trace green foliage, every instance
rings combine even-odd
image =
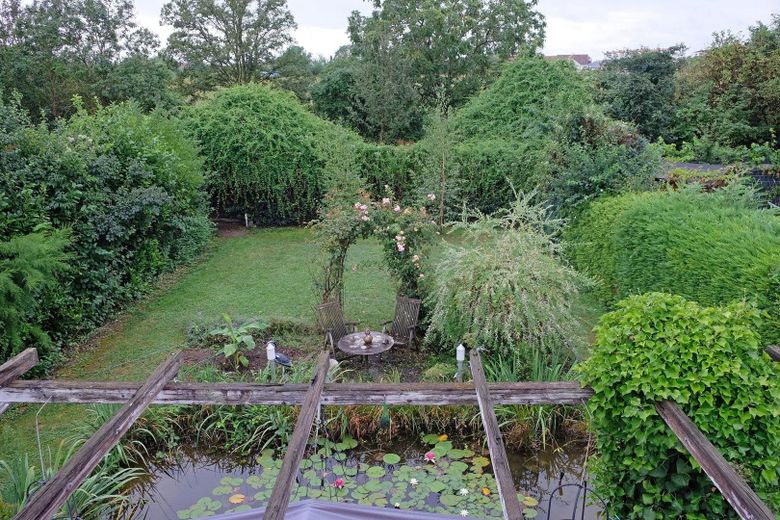
[[[126,509],[131,498],[123,492],[128,486],[143,475],[143,471],[137,468],[119,469],[103,463],[81,483],[67,499],[61,510],[63,515],[71,515],[88,520],[99,520]],[[67,445],[62,441],[54,452],[49,450],[46,457],[41,454],[42,468],[30,463],[26,454],[10,461],[0,460],[0,475],[4,484],[0,491],[0,506],[4,500],[14,513],[18,513],[30,497],[37,492],[44,483],[52,478],[69,458],[76,453],[79,444]]]
[[[690,152],[698,160],[713,162],[731,162],[735,160],[750,160],[752,146],[760,146],[776,152],[778,146],[777,137],[780,132],[780,96],[778,86],[780,79],[780,16],[774,14],[769,24],[760,23],[750,28],[745,38],[728,32],[718,33],[710,47],[695,57],[687,60],[676,76],[676,128],[671,140]]]
[[[259,0],[237,3],[221,0],[206,0],[198,2],[190,2],[183,0],[171,0],[164,5],[161,12],[161,22],[174,26],[174,30],[169,37],[166,52],[185,65],[185,72],[189,73],[190,68],[195,69],[196,74],[205,68],[205,74],[208,78],[205,86],[228,85],[260,80],[265,72],[262,68],[271,66],[274,58],[292,39],[290,32],[297,27],[285,0]]]
[[[649,293],[622,300],[614,312],[604,315],[596,330],[597,341],[591,357],[578,367],[583,383],[593,387],[595,394],[588,403],[598,435],[597,487],[610,502],[611,512],[626,518],[723,518],[735,516],[730,507],[708,478],[655,411],[654,402],[672,399],[768,504],[776,510],[780,508],[780,446],[776,441],[780,432],[780,410],[777,406],[780,395],[780,369],[763,353],[755,328],[760,315],[743,303],[720,307],[704,307],[680,297],[659,293]]]
[[[545,217],[546,207],[529,205],[529,197],[518,197],[513,206],[505,212],[492,216],[477,215],[475,221],[457,226],[464,231],[464,245],[450,246],[435,269],[433,286],[427,301],[433,310],[426,340],[429,345],[451,346],[465,340],[473,347],[485,347],[497,353],[508,353],[516,349],[529,347],[546,351],[564,345],[571,351],[579,342],[572,306],[584,279],[562,261],[554,237],[561,223]]]
[[[330,123],[321,120],[307,111],[289,94],[256,84],[251,84],[223,90],[191,108],[186,120],[191,133],[200,144],[208,168],[213,172],[208,181],[207,188],[217,209],[228,214],[249,214],[257,225],[302,224],[314,218],[321,198],[326,188],[324,174],[328,159],[338,141],[343,139],[350,145],[360,143],[357,137]]]
[[[678,68],[685,47],[681,44],[673,47],[662,49],[651,49],[645,48],[610,52],[596,76],[599,100],[606,104],[608,113],[614,118],[633,123],[645,137],[652,140],[669,136],[674,123],[675,109],[673,102],[675,87],[675,73]]]
[[[47,358],[53,348],[49,337],[35,320],[41,311],[38,302],[45,290],[56,283],[58,274],[66,270],[68,257],[63,251],[69,244],[67,233],[61,231],[49,232],[41,232],[14,237],[6,241],[0,241],[0,360],[8,358],[29,347],[37,348],[41,358]]]
[[[710,194],[689,188],[678,192],[652,192],[626,195],[594,202],[575,224],[569,234],[571,257],[579,269],[600,279],[604,296],[619,299],[632,294],[654,291],[672,292],[706,305],[716,305],[736,300],[745,299],[752,301],[765,313],[761,328],[763,340],[769,343],[780,341],[780,300],[778,296],[780,277],[780,219],[773,211],[754,209],[753,199],[737,184]]]
[[[58,346],[101,323],[126,302],[142,293],[159,274],[190,258],[201,249],[210,234],[207,210],[200,192],[202,164],[194,144],[185,137],[177,120],[160,113],[143,114],[137,104],[127,103],[99,109],[93,116],[81,110],[71,119],[51,132],[43,126],[33,126],[16,104],[0,105],[0,125],[3,129],[0,150],[0,239],[6,240],[33,232],[38,225],[49,224],[56,229],[70,228],[72,240],[67,252],[71,255],[70,268],[40,299],[48,303],[31,319],[51,335]]]
[[[538,190],[542,198],[549,200],[559,214],[572,214],[583,202],[604,194],[619,192],[628,186],[646,184],[658,166],[658,157],[636,133],[630,125],[613,121],[602,114],[593,103],[588,85],[569,63],[533,58],[518,58],[514,63],[507,65],[498,80],[452,116],[452,130],[457,137],[450,160],[459,180],[461,206],[477,208],[485,212],[494,212],[512,204],[512,186],[527,191]],[[428,137],[419,144],[425,148]]]
[[[210,336],[224,339],[220,350],[225,359],[230,359],[234,365],[234,369],[238,370],[239,366],[247,367],[249,362],[244,352],[256,349],[256,343],[252,333],[266,329],[268,325],[260,322],[251,322],[236,326],[231,318],[227,314],[222,317],[226,326],[209,331]]]
[[[388,193],[379,201],[373,201],[366,191],[351,186],[343,188],[335,188],[328,193],[320,218],[314,225],[320,249],[322,267],[314,279],[315,289],[323,302],[335,300],[343,302],[344,268],[348,249],[360,238],[375,236],[380,240],[388,268],[397,281],[397,294],[413,297],[421,297],[424,289],[425,266],[429,261],[428,255],[433,223],[426,207],[434,199],[433,195],[418,206],[403,206]]]

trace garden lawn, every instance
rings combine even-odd
[[[101,330],[68,365],[57,373],[57,378],[96,380],[143,380],[168,354],[184,345],[187,328],[198,321],[216,322],[225,312],[234,318],[268,317],[289,318],[314,322],[313,307],[317,301],[312,286],[312,275],[317,266],[317,248],[308,229],[283,228],[252,231],[243,236],[216,238],[205,255],[193,265],[162,279],[158,289]],[[352,246],[346,263],[345,312],[346,318],[374,328],[393,317],[395,290],[384,265],[381,247],[377,241],[365,240]],[[22,451],[37,459],[35,436],[35,414],[40,406],[29,406],[24,409],[17,407],[0,418],[0,459],[7,459]],[[69,436],[84,416],[85,407],[73,405],[47,405],[39,417],[43,445],[49,445]]]

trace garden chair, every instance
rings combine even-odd
[[[402,296],[398,296],[396,302],[395,316],[394,319],[383,324],[383,332],[387,334],[387,326],[391,325],[389,334],[393,337],[395,345],[412,345],[416,339],[416,330],[418,322],[421,300]]]
[[[315,311],[318,329],[324,334],[326,344],[330,346],[333,358],[336,358],[335,348],[339,340],[348,334],[355,332],[358,322],[345,322],[342,308],[338,300],[317,305]]]

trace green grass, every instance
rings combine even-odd
[[[70,364],[55,375],[60,378],[96,380],[142,380],[171,352],[183,346],[188,326],[198,320],[217,321],[225,312],[235,318],[266,317],[290,318],[314,322],[313,307],[317,302],[312,286],[312,277],[316,264],[317,246],[311,241],[312,235],[308,229],[286,228],[253,231],[244,236],[215,239],[205,256],[195,264],[162,280],[158,290],[133,306],[113,323],[98,331],[89,346],[75,356]],[[347,319],[361,322],[363,326],[376,327],[393,316],[395,290],[384,266],[379,242],[365,239],[352,247],[346,263],[345,312]],[[0,460],[25,451],[32,454],[36,451],[35,434],[35,413],[40,406],[29,406],[25,409],[10,411],[0,419]],[[47,405],[40,415],[42,441],[47,445],[68,436],[83,416],[83,407],[72,405]]]

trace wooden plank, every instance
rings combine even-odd
[[[291,439],[286,448],[286,453],[281,467],[264,513],[264,520],[284,520],[292,490],[311,430],[315,416],[320,404],[320,399],[330,362],[328,351],[323,351],[318,358],[317,367],[298,416]]]
[[[656,410],[685,447],[699,464],[710,479],[733,508],[742,519],[759,520],[772,520],[776,518],[768,508],[742,478],[707,439],[704,435],[679,407],[676,403],[667,400],[655,404]]]
[[[35,366],[38,362],[37,350],[33,348],[29,348],[0,365],[0,389],[14,381],[23,374]],[[10,403],[4,401],[0,399],[0,416],[10,407]]]
[[[479,404],[480,412],[486,435],[491,459],[491,463],[496,481],[505,520],[515,520],[523,518],[521,505],[518,500],[509,465],[508,459],[486,380],[479,353],[476,349],[471,349],[470,354],[470,363],[473,380]]]
[[[421,405],[478,405],[472,384],[450,383],[411,383],[400,386],[392,384],[347,384],[331,383],[324,386],[321,404],[328,405],[396,405],[400,404]],[[195,405],[302,404],[309,386],[300,384],[190,383],[170,383],[155,397],[154,404],[167,405]],[[141,385],[130,382],[99,382],[57,380],[53,381],[17,381],[0,390],[0,402],[19,403],[124,403],[134,395]],[[593,391],[574,382],[525,383],[489,383],[488,387],[494,404],[520,405],[529,404],[583,404],[593,395]]]
[[[52,518],[81,483],[95,468],[103,458],[117,443],[154,399],[156,395],[170,379],[176,375],[182,363],[183,357],[181,353],[176,353],[159,366],[128,402],[89,439],[84,444],[61,468],[58,473],[33,495],[22,510],[13,519],[18,520],[39,520]]]
[[[7,361],[0,366],[0,388],[13,381],[36,365],[38,362],[38,357],[37,350],[33,348],[28,348]]]
[[[780,347],[778,346],[770,346],[766,348],[766,351],[772,359],[776,362],[780,362]]]

